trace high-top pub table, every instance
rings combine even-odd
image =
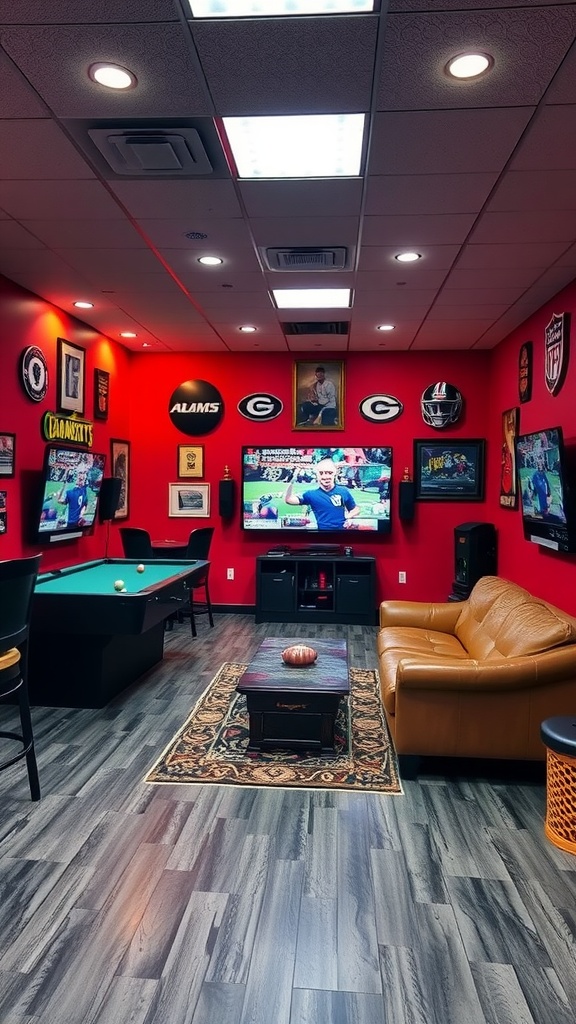
[[[246,695],[250,729],[248,751],[262,751],[277,748],[316,752],[327,758],[335,758],[335,721],[340,700],[349,694],[349,679],[346,641],[275,637],[265,639],[237,685],[237,691]],[[317,661],[311,666],[293,666],[284,664],[281,656],[283,649],[301,643],[314,648],[318,655]]]

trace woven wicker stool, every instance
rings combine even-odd
[[[545,720],[541,725],[541,738],[547,749],[546,811],[545,834],[553,844],[570,853],[576,854],[576,716],[572,717],[556,717]]]

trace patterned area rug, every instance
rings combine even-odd
[[[247,666],[228,663],[223,665],[196,705],[188,719],[175,736],[144,780],[149,783],[213,784],[312,789],[335,789],[396,794],[401,793],[396,757],[381,706],[378,680],[375,671],[350,669],[350,701],[341,701],[336,723],[336,757],[331,759],[283,750],[248,753],[248,718],[245,696],[236,693],[236,684]]]

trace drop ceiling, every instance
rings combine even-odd
[[[0,0],[0,273],[70,313],[77,298],[95,303],[80,319],[136,352],[146,342],[150,352],[453,350],[490,349],[576,276],[576,4],[532,0],[391,0],[371,14],[194,20],[186,0],[58,0]],[[222,143],[221,118],[228,116],[362,112],[368,115],[365,154],[360,178],[315,180],[236,180]],[[352,288],[353,302],[349,310],[276,310],[271,288]],[[493,71],[474,82],[454,82],[443,71],[450,57],[472,48],[493,55]],[[268,251],[346,252],[343,269],[316,269],[323,259],[300,260],[313,268],[272,270]],[[122,93],[106,90],[88,78],[88,67],[99,60],[120,63],[136,75],[137,87]],[[409,266],[394,259],[404,249],[415,249],[422,258]],[[220,267],[205,267],[197,262],[203,253],[222,257]],[[181,163],[183,139],[194,159]],[[286,322],[317,328],[286,330]],[[396,326],[385,334],[376,328],[385,322]],[[250,335],[238,329],[247,323],[258,329]],[[135,331],[136,339],[120,339],[121,331]]]

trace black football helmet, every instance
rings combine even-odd
[[[421,409],[424,422],[430,426],[440,429],[457,422],[462,411],[463,402],[461,393],[454,385],[444,382],[438,382],[425,389],[421,398]]]

